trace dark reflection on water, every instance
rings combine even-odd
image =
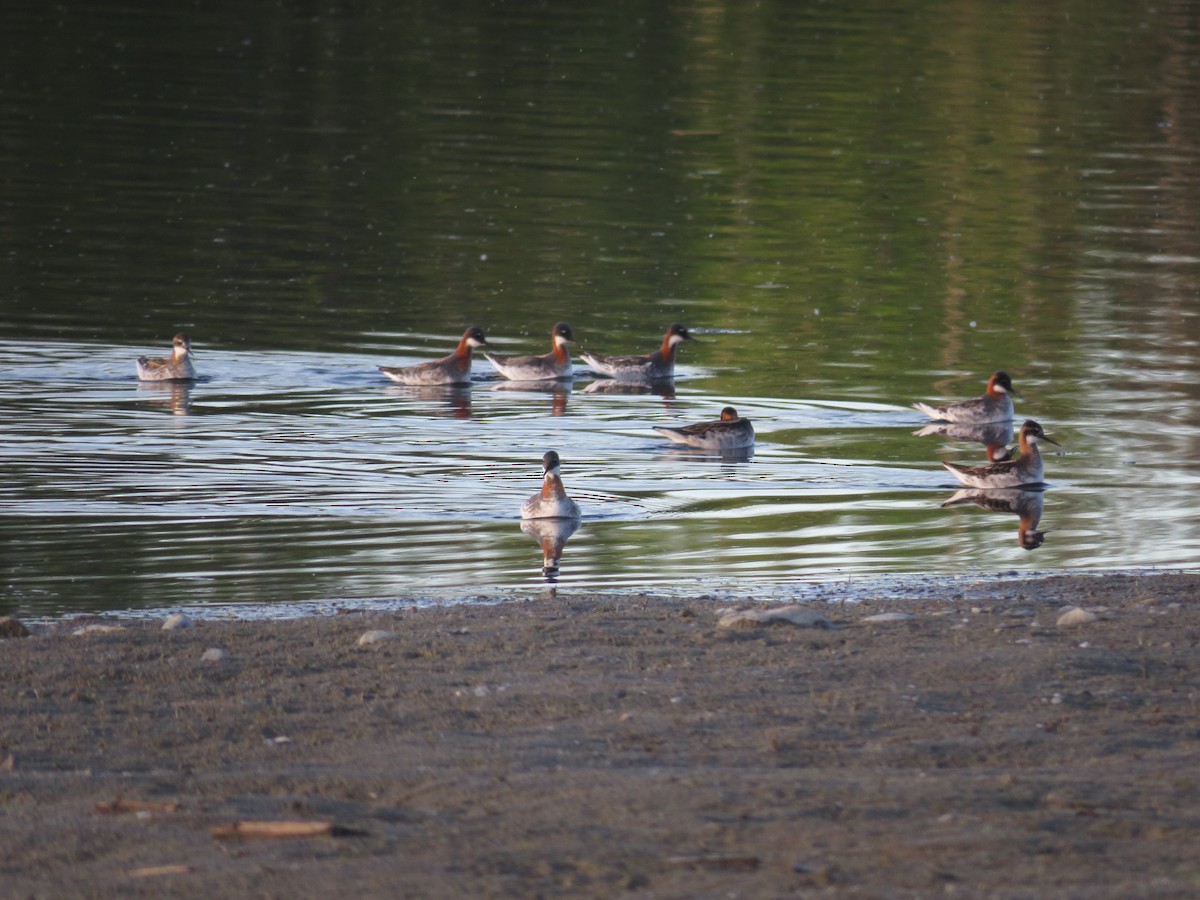
[[[522,520],[519,528],[537,542],[542,552],[542,572],[547,582],[557,582],[560,569],[560,563],[568,540],[580,528],[581,519],[528,519]]]
[[[1044,490],[1039,487],[999,489],[961,489],[942,503],[943,508],[969,503],[991,512],[1016,514],[1019,518],[1017,543],[1025,550],[1036,549],[1044,544],[1046,532],[1038,530],[1044,507]]]
[[[451,4],[220,8],[20,3],[0,9],[0,273],[0,547],[5,609],[36,610],[524,590],[529,584],[528,539],[512,528],[528,459],[557,446],[582,462],[586,526],[572,541],[562,587],[763,587],[884,573],[1192,565],[1197,556],[1200,297],[1199,3],[846,4]],[[1000,535],[1003,518],[942,512],[940,458],[978,462],[981,450],[949,432],[918,439],[910,401],[969,397],[999,367],[1022,385],[1016,415],[1039,420],[1071,450],[1046,456],[1055,537],[1031,555]],[[707,335],[683,355],[676,380],[644,394],[611,394],[602,380],[542,391],[506,389],[479,360],[473,388],[427,394],[384,383],[374,367],[433,359],[477,321],[502,348],[541,346],[554,321],[569,321],[582,347],[650,349],[673,320]],[[703,418],[728,401],[754,419],[760,442],[752,460],[726,465],[664,453],[652,425]],[[184,328],[193,337],[204,381],[182,392],[137,386],[132,361]],[[997,456],[1011,440],[981,445]]]
[[[981,424],[971,424],[936,422],[925,425],[912,433],[917,436],[938,436],[956,441],[983,444],[988,464],[1011,459],[1012,451],[1008,445],[1014,440],[1014,426],[1011,420]]]

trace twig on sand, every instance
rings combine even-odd
[[[362,836],[367,832],[338,825],[328,821],[247,820],[214,826],[212,834],[215,839],[223,840],[249,838],[297,838],[329,835],[334,837],[349,836]]]

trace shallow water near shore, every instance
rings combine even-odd
[[[19,3],[0,14],[13,50],[2,62],[5,182],[0,188],[6,286],[0,304],[0,611],[27,615],[168,607],[511,597],[547,588],[777,594],[880,577],[1189,568],[1199,556],[1200,290],[1196,3],[1177,1],[1142,10],[1115,1],[1057,14],[1038,9],[756,7],[736,16],[695,4],[515,11],[489,3],[303,12],[275,7],[220,15],[133,5],[110,11]],[[676,381],[649,393],[613,393],[583,370],[576,382],[542,391],[499,382],[478,356],[471,388],[418,390],[387,383],[375,368],[440,357],[476,322],[501,354],[545,352],[554,321],[570,322],[583,347],[605,353],[650,352],[672,320],[687,323],[701,340],[683,347]],[[985,445],[953,435],[913,435],[925,422],[909,403],[975,397],[995,369],[1009,370],[1019,391],[1016,421],[1035,418],[1062,447],[1046,446],[1047,489],[1003,498],[958,496],[940,461],[983,463]],[[548,448],[563,455],[565,483],[585,512],[552,575],[516,517]],[[752,456],[722,459],[676,450],[651,429],[711,419],[728,403],[753,420],[759,440]],[[133,359],[165,353],[176,330],[190,333],[202,379],[192,386],[138,385]],[[1020,521],[1046,535],[1034,550],[1018,542]]]
[[[974,506],[942,508],[956,491],[938,459],[971,459],[983,453],[940,437],[914,435],[923,417],[898,405],[843,399],[739,397],[704,390],[716,378],[698,366],[684,366],[671,389],[645,394],[594,393],[584,377],[549,391],[514,390],[477,364],[477,382],[465,389],[413,389],[386,383],[374,369],[371,354],[201,352],[204,370],[220,373],[193,385],[140,385],[128,375],[130,347],[0,344],[3,378],[6,482],[4,520],[9,610],[29,614],[184,605],[253,605],[268,610],[281,603],[498,598],[546,589],[647,591],[667,595],[731,591],[783,597],[834,584],[849,596],[887,576],[951,576],[975,573],[1194,566],[1200,522],[1171,482],[1128,484],[1124,471],[1155,472],[1161,461],[1076,451],[1089,429],[1057,434],[1068,449],[1047,459],[1051,482],[1037,495],[1046,542],[1032,553],[1017,545],[1018,515]],[[558,573],[544,573],[540,546],[521,529],[515,510],[540,483],[539,453],[546,446],[561,450],[566,484],[585,512],[578,530],[569,535]],[[724,458],[675,447],[654,432],[652,426],[706,418],[727,402],[755,421],[759,442],[752,455]]]

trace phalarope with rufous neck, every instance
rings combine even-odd
[[[655,427],[654,429],[673,442],[701,449],[720,450],[744,449],[753,446],[755,441],[755,434],[750,420],[739,416],[735,408],[727,405],[722,410],[718,420],[679,427]]]
[[[556,451],[547,451],[543,457],[543,483],[541,491],[526,500],[521,509],[521,519],[558,518],[578,518],[582,515],[577,504],[567,495],[560,476],[561,459]]]
[[[982,397],[936,406],[920,402],[912,403],[913,407],[931,417],[940,421],[960,423],[984,423],[1011,420],[1014,413],[1012,400],[1010,395],[1018,393],[1013,386],[1009,375],[1002,371],[996,371],[989,379],[985,393]]]
[[[141,357],[137,360],[137,374],[140,381],[179,381],[194,380],[196,376],[194,367],[190,359],[191,347],[188,336],[181,332],[174,336],[172,355],[168,357],[157,358]]]
[[[470,382],[471,354],[474,348],[488,345],[483,330],[478,326],[471,326],[463,334],[457,347],[453,353],[443,358],[405,367],[378,367],[381,372],[390,379],[401,384],[414,385],[442,385],[465,384]]]
[[[674,322],[668,330],[659,349],[647,355],[621,356],[604,356],[583,351],[580,356],[597,373],[622,381],[647,381],[673,377],[676,347],[684,341],[693,340],[686,326]]]
[[[1058,446],[1057,442],[1048,437],[1039,423],[1028,419],[1021,427],[1018,436],[1019,454],[1016,458],[977,467],[969,467],[947,462],[942,463],[961,483],[978,488],[1006,488],[1039,483],[1044,480],[1044,464],[1037,445],[1041,439]]]
[[[484,352],[484,355],[504,378],[515,381],[538,381],[567,379],[573,376],[573,368],[566,345],[575,342],[571,328],[567,323],[558,322],[551,331],[552,349],[550,353],[538,356],[506,357]]]

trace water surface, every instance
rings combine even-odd
[[[0,303],[0,610],[28,614],[170,605],[513,596],[542,588],[541,551],[515,519],[520,502],[537,488],[540,454],[554,447],[586,519],[567,544],[557,581],[562,588],[753,592],[783,596],[805,584],[889,575],[1189,567],[1197,557],[1198,328],[1198,3],[1014,5],[991,9],[957,4],[763,4],[752,9],[630,2],[592,11],[521,4],[165,12],[156,7],[14,5],[0,14],[7,54],[0,66],[0,232],[4,238]],[[554,321],[569,320],[585,346],[604,352],[650,351],[674,319],[698,329],[672,389],[639,395],[596,392],[588,375],[556,391],[503,390],[480,360],[471,389],[418,391],[386,383],[374,369],[445,354],[467,324],[482,324],[500,352],[545,352]],[[981,444],[912,434],[923,422],[909,402],[973,396],[995,368],[1010,370],[1019,389],[1018,418],[1035,417],[1065,448],[1048,459],[1038,549],[1020,548],[1017,513],[943,504],[954,492],[939,460],[983,462]],[[753,419],[761,439],[752,458],[720,460],[673,450],[651,426],[709,419],[729,402]],[[192,334],[204,380],[188,389],[136,384],[132,359],[165,350],[178,329]]]

